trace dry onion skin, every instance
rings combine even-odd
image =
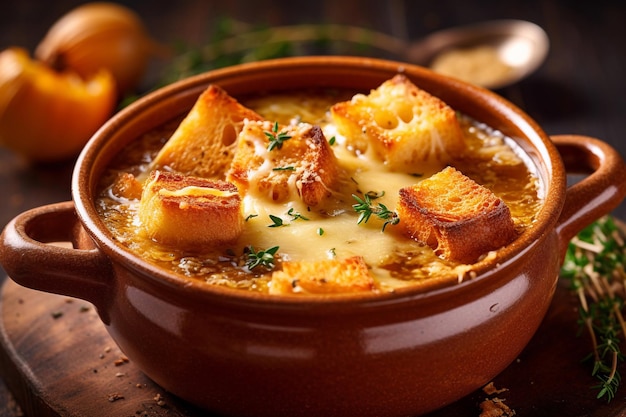
[[[13,151],[31,162],[46,163],[68,159],[78,154],[93,133],[108,119],[115,109],[117,94],[115,81],[109,72],[103,68],[85,80],[73,72],[58,72],[39,62],[31,59],[27,51],[21,48],[13,47],[0,52],[0,145]]]
[[[61,71],[70,69],[86,79],[104,68],[111,72],[116,81],[120,95],[131,92],[136,89],[145,71],[149,59],[160,47],[150,38],[139,16],[131,10],[121,5],[104,2],[96,2],[82,5],[70,11],[59,19],[49,30],[35,51],[35,57],[51,67]]]

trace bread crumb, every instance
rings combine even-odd
[[[154,399],[157,405],[161,407],[165,407],[166,405],[165,401],[164,401],[162,395],[157,393],[153,399]]]
[[[114,365],[116,366],[120,366],[124,364],[129,362],[129,359],[126,357],[120,357],[119,359],[115,360]]]
[[[511,417],[516,415],[516,412],[505,404],[504,403],[505,400],[497,397],[492,398],[487,398],[479,405],[481,412],[479,417]],[[488,395],[500,394],[509,390],[506,388],[497,389],[494,382],[490,382],[481,389]]]
[[[497,398],[490,399],[485,399],[480,405],[481,413],[478,417],[511,417],[516,415],[515,411],[513,410],[505,404],[503,399]]]
[[[494,384],[495,383],[491,382],[484,386],[483,388],[483,392],[484,392],[488,395],[499,394],[508,391],[508,389],[507,388],[497,389]]]
[[[109,394],[108,399],[109,402],[113,402],[124,399],[124,397],[122,394],[116,393],[112,393],[114,394]]]

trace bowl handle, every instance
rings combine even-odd
[[[31,209],[19,215],[8,223],[0,236],[0,263],[10,277],[19,284],[33,289],[80,298],[91,302],[97,307],[101,307],[107,293],[106,289],[112,282],[113,270],[110,262],[100,250],[96,248],[91,240],[90,249],[73,249],[86,238],[79,221],[72,202],[62,202]],[[70,242],[73,246],[61,245]]]
[[[570,174],[582,173],[590,175],[567,188],[564,206],[558,221],[556,230],[560,238],[562,255],[564,255],[570,240],[585,227],[604,215],[608,214],[619,205],[626,195],[626,165],[620,154],[612,147],[599,139],[577,135],[557,135],[551,137],[563,159],[566,172]]]

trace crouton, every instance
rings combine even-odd
[[[374,280],[362,257],[355,256],[342,260],[324,260],[315,262],[311,261],[292,261],[282,263],[282,270],[273,271],[269,287],[270,294],[295,294],[299,293],[320,294],[331,294],[365,292],[370,292],[375,290]]]
[[[299,198],[308,206],[315,206],[331,193],[331,189],[338,175],[338,166],[335,156],[320,127],[304,123],[279,128],[278,124],[273,124],[268,121],[246,121],[238,140],[238,146],[231,167],[227,174],[227,180],[235,184],[242,193],[251,192],[275,202],[280,202]]]
[[[169,170],[189,175],[206,178],[218,178],[222,179],[232,160],[234,151],[236,147],[236,139],[243,125],[243,120],[262,120],[261,116],[241,104],[216,85],[210,85],[200,96],[190,111],[154,159],[151,168]]]
[[[431,170],[438,171],[451,162],[453,156],[461,154],[465,148],[464,136],[454,110],[440,99],[417,87],[406,76],[398,74],[367,95],[357,94],[349,101],[340,102],[331,107],[331,114],[339,132],[346,137],[347,142],[356,152],[365,153],[371,150],[394,171],[412,173]]]
[[[410,187],[400,188],[399,193],[398,212],[401,224],[408,235],[414,239],[431,247],[435,253],[445,259],[466,263],[474,263],[481,255],[509,244],[517,235],[509,209],[503,201],[486,188],[478,184],[454,168],[448,167],[438,173]]]
[[[196,250],[235,240],[242,232],[244,222],[238,190],[233,184],[222,181],[186,176],[177,173],[153,171],[146,181],[139,205],[139,217],[143,230],[147,237],[159,243],[187,250]]]

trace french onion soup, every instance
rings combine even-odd
[[[543,201],[542,188],[524,152],[508,137],[484,124],[459,113],[438,98],[419,88],[403,75],[397,75],[366,94],[334,90],[287,92],[237,99],[213,84],[202,93],[188,114],[138,138],[114,160],[103,177],[98,202],[98,212],[116,239],[137,255],[172,272],[213,285],[286,295],[388,292],[400,287],[421,285],[431,279],[464,279],[471,275],[474,262],[492,256],[531,226]]]

